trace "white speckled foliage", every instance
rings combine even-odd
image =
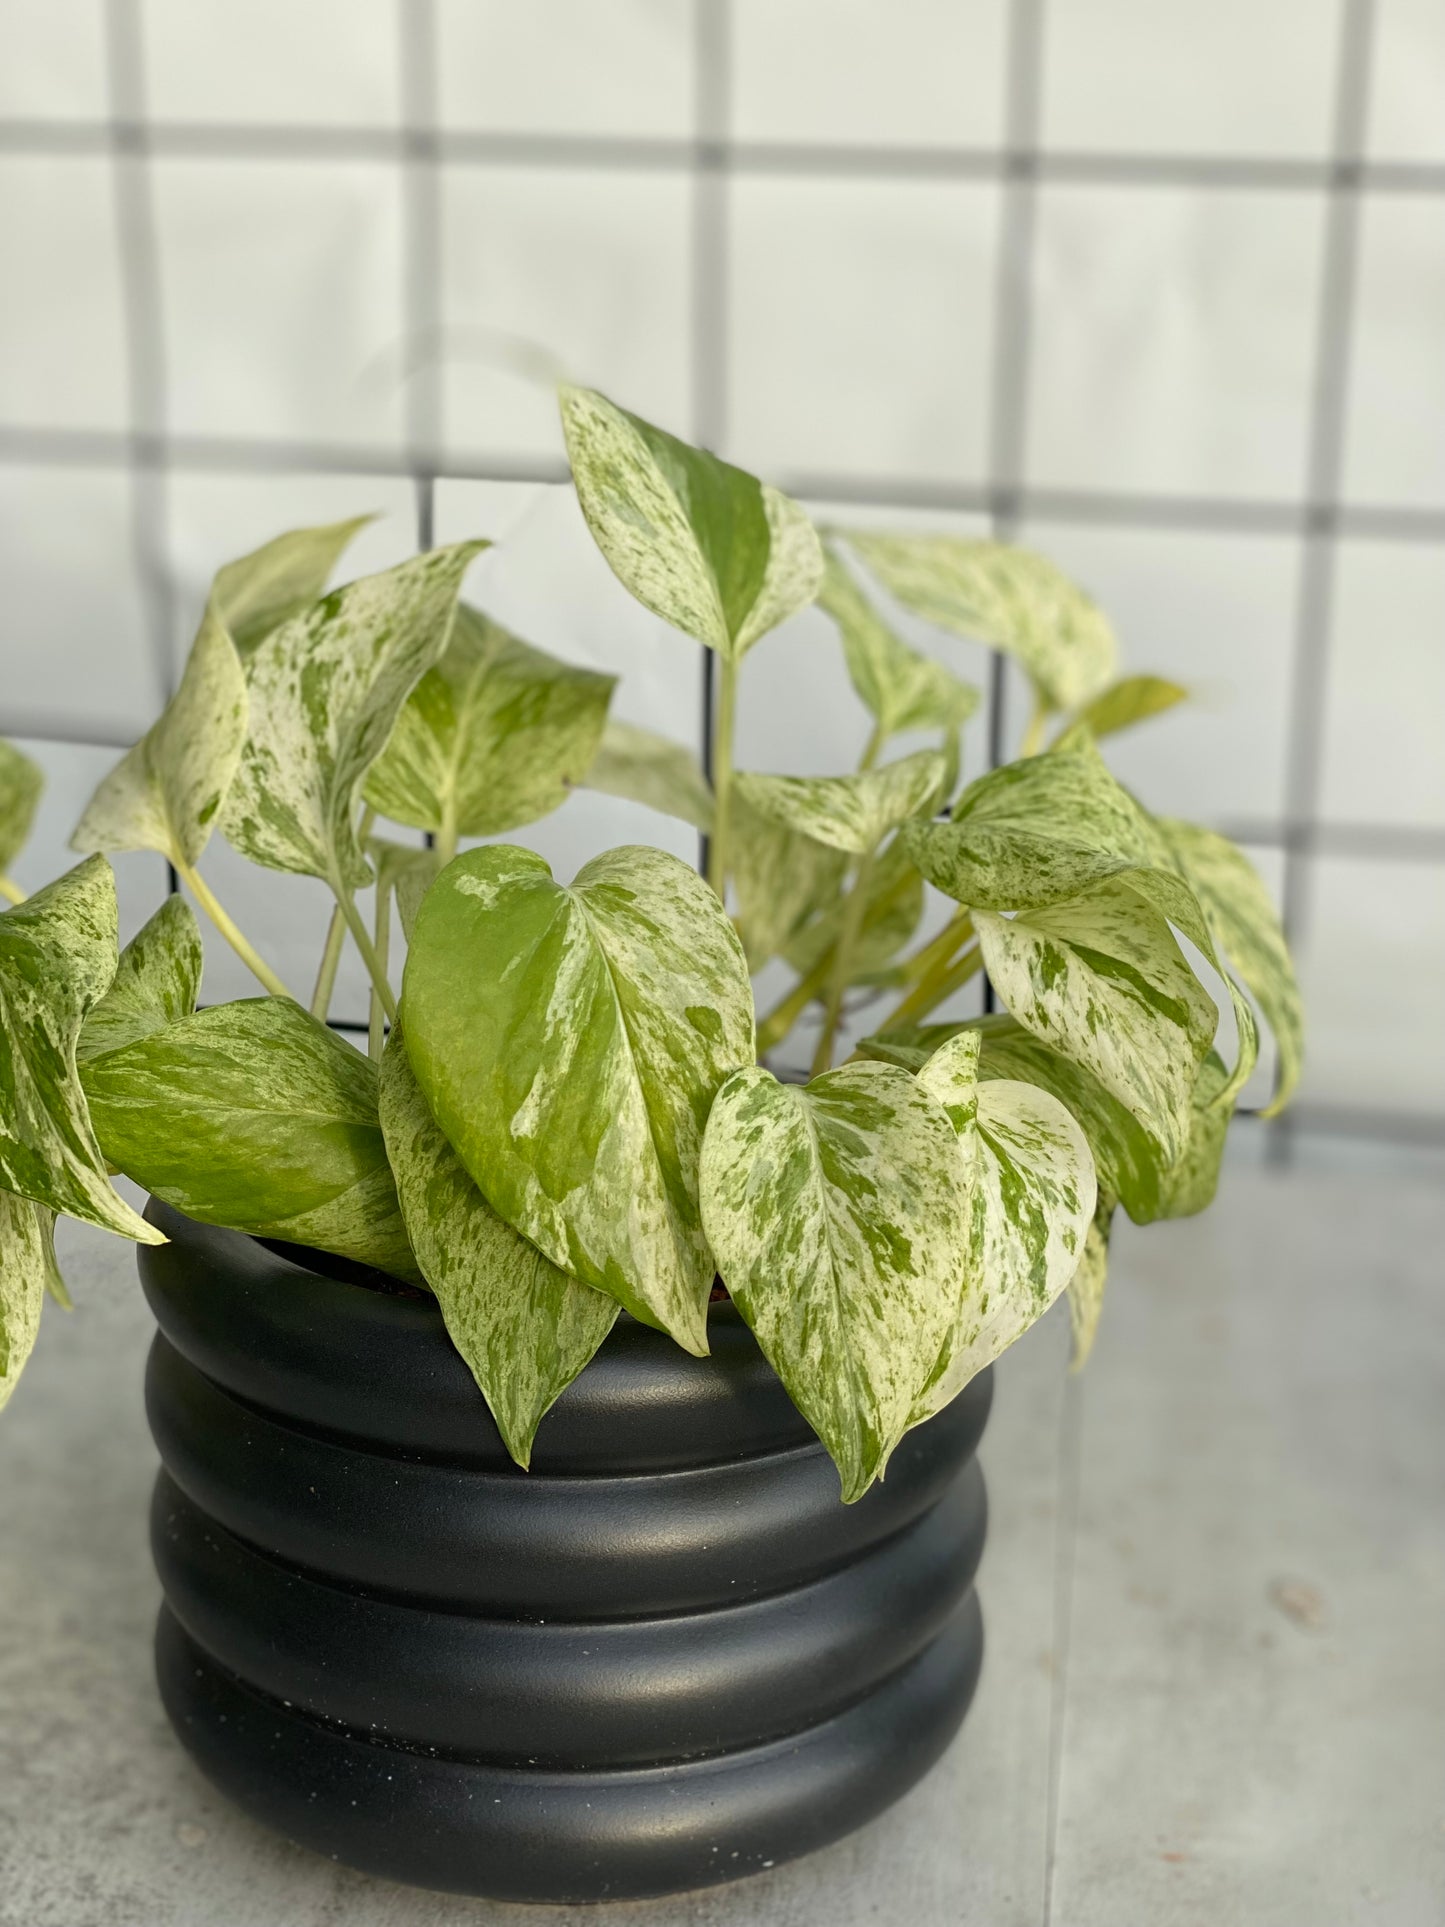
[[[941,790],[946,768],[945,757],[937,751],[921,751],[878,769],[844,777],[797,778],[739,772],[735,779],[738,793],[750,809],[819,842],[854,855],[868,855],[888,832],[933,806]]]
[[[824,578],[818,597],[819,604],[837,624],[852,685],[877,725],[880,741],[909,729],[959,730],[978,707],[981,693],[939,662],[910,647],[890,629],[842,559],[835,544],[828,545]]]
[[[66,1302],[56,1265],[53,1240],[54,1212],[29,1200],[0,1189],[0,1410],[7,1404],[36,1340],[46,1292]]]
[[[44,785],[43,772],[33,760],[8,742],[0,740],[0,875],[5,872],[26,842]]]
[[[724,1281],[765,1354],[837,1463],[845,1501],[857,1500],[878,1476],[905,1430],[957,1304],[966,1244],[968,1186],[953,1127],[942,1107],[907,1073],[883,1064],[854,1064],[823,1075],[804,1087],[779,1083],[762,1067],[739,1072],[718,1092],[701,1155],[703,1218]]]
[[[77,1055],[81,1063],[127,1045],[193,1013],[197,1002],[203,967],[202,939],[193,911],[181,896],[170,895],[121,953],[113,981],[82,1025]]]

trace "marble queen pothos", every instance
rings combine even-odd
[[[626,1310],[701,1355],[716,1275],[837,1464],[845,1499],[865,1492],[906,1430],[941,1408],[1067,1289],[1081,1363],[1100,1315],[1111,1223],[1121,1208],[1138,1223],[1198,1211],[1213,1197],[1228,1120],[1257,1055],[1256,1011],[1274,1032],[1279,1106],[1299,1077],[1302,1020],[1290,961],[1268,896],[1240,851],[1212,831],[1153,814],[1109,774],[1100,742],[1182,701],[1186,691],[1151,676],[1117,677],[1111,626],[1086,595],[1035,553],[958,536],[818,527],[782,493],[582,389],[561,389],[561,425],[585,522],[618,580],[665,624],[718,657],[710,781],[688,749],[608,717],[615,680],[546,655],[459,598],[484,540],[449,547],[327,591],[357,521],[286,533],[216,575],[179,689],[153,727],[101,783],[74,833],[78,866],[26,899],[7,877],[36,807],[40,773],[21,752],[0,746],[0,1322],[0,1403],[26,1362],[47,1294],[64,1299],[52,1242],[58,1212],[142,1241],[161,1238],[113,1189],[116,1170],[196,1219],[365,1261],[431,1290],[515,1460],[526,1466],[538,1423]],[[734,768],[735,694],[750,650],[814,601],[831,621],[871,728],[854,770],[814,779]],[[229,917],[199,867],[215,834],[259,865],[321,878],[336,900],[313,991],[301,1002]],[[707,837],[707,877],[652,847],[608,850],[565,883],[513,836],[581,785],[684,818]],[[959,745],[978,692],[898,633],[899,615],[1013,656],[1035,697],[1017,761],[969,780]],[[111,852],[159,851],[184,886],[119,953]],[[256,975],[260,996],[201,1006],[202,940],[193,902]],[[326,1025],[339,957],[350,942],[373,982],[368,1051]],[[1003,1009],[963,1023],[937,1016],[960,986],[985,971]],[[874,1033],[837,1067],[841,1021],[875,1009]],[[790,987],[757,1017],[751,978],[766,965]],[[952,903],[927,942],[917,937],[930,889]],[[407,942],[398,992],[390,966],[394,913]],[[774,1074],[800,1062],[796,1030],[808,1036],[810,1079]]]

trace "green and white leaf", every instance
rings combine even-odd
[[[203,942],[194,914],[181,895],[171,894],[120,954],[118,966],[109,988],[87,1016],[81,1030],[76,1059],[82,1063],[122,1047],[193,1014],[197,1002],[203,969]]]
[[[907,1074],[885,1065],[856,1064],[822,1075],[805,1088],[780,1084],[761,1067],[739,1071],[717,1094],[702,1148],[703,1221],[724,1281],[764,1353],[835,1460],[845,1501],[855,1501],[881,1473],[909,1418],[958,1301],[967,1226],[967,1180],[952,1126],[940,1106]]]
[[[35,1342],[47,1289],[63,1303],[68,1302],[56,1263],[53,1240],[54,1213],[36,1202],[0,1190],[0,1411],[7,1404]]]
[[[338,522],[286,532],[244,556],[224,565],[215,576],[210,596],[244,663],[269,633],[304,610],[322,595],[334,567],[358,531],[375,518],[369,514]]]
[[[0,739],[0,875],[8,870],[28,839],[44,784],[44,773],[34,761],[9,742]]]
[[[1176,819],[1162,819],[1160,827],[1199,900],[1216,946],[1227,956],[1259,1004],[1275,1038],[1280,1060],[1276,1094],[1265,1115],[1272,1115],[1286,1104],[1298,1083],[1303,1061],[1304,1027],[1302,1000],[1279,916],[1259,874],[1238,846],[1216,833]]]
[[[977,711],[981,692],[937,662],[910,647],[889,628],[832,545],[825,552],[825,573],[817,601],[838,626],[850,678],[856,691],[877,724],[883,739],[909,729],[941,728],[956,731]]]
[[[1233,1114],[1233,1101],[1219,1101],[1229,1078],[1224,1062],[1212,1050],[1202,1064],[1193,1095],[1190,1129],[1181,1155],[1162,1176],[1159,1197],[1153,1216],[1162,1220],[1196,1215],[1211,1205],[1217,1192],[1227,1134]]]
[[[1070,1371],[1082,1371],[1092,1351],[1102,1311],[1107,1276],[1110,1236],[1115,1205],[1101,1189],[1095,1213],[1086,1231],[1083,1254],[1068,1287],[1068,1302],[1071,1330],[1071,1350]]]
[[[595,757],[616,678],[569,665],[524,642],[476,610],[459,605],[445,654],[419,681],[402,708],[389,741],[364,783],[365,800],[389,820],[443,836],[491,836],[534,821],[554,811],[584,779]]]
[[[887,833],[932,807],[940,792],[945,772],[945,759],[938,751],[921,751],[875,770],[849,776],[801,778],[740,772],[734,777],[735,792],[757,813],[828,846],[856,855],[870,854]]]
[[[0,917],[0,1189],[143,1243],[165,1243],[164,1237],[132,1210],[111,1186],[77,1072],[76,1055],[82,1024],[109,987],[117,968],[117,909],[113,874],[103,857],[93,856]]]
[[[693,752],[643,727],[609,718],[603,729],[598,749],[583,781],[586,788],[646,805],[709,834],[713,825],[714,802],[711,789]]]
[[[753,809],[742,794],[734,794],[732,814],[730,870],[737,899],[739,927],[750,967],[755,971],[790,945],[800,928],[826,914],[826,906],[835,906],[847,867],[845,854]]]
[[[1083,1255],[1086,1232],[1096,1205],[1096,1178],[1089,1147],[1078,1124],[1055,1098],[1029,1084],[995,1081],[978,1085],[975,1126],[977,1146],[963,1295],[932,1370],[911,1414],[911,1423],[921,1423],[951,1401],[985,1367],[1027,1330],[1067,1286]]]
[[[99,1141],[113,1164],[151,1192],[201,1222],[326,1250],[410,1279],[419,1275],[404,1228],[377,1112],[377,1066],[290,1000],[272,997],[205,1008],[86,1063],[81,1073]]]
[[[871,863],[862,885],[865,901],[857,938],[851,953],[850,980],[857,982],[883,970],[915,933],[924,908],[924,883],[901,841],[894,837]],[[810,973],[837,939],[843,924],[843,904],[835,887],[823,901],[823,907],[782,947],[788,962],[801,976]],[[815,851],[824,847],[811,843]]]
[[[349,890],[370,882],[370,871],[356,835],[357,795],[371,765],[383,750],[410,691],[446,650],[462,576],[485,543],[471,542],[417,556],[389,571],[348,584],[281,626],[259,645],[249,663],[250,726],[222,820],[223,833],[242,854],[267,867],[321,877]]]
[[[981,1038],[976,1031],[961,1028],[940,1044],[918,1068],[916,1075],[920,1086],[944,1109],[953,1126],[960,1153],[972,1185],[977,1149],[978,1090]]]
[[[824,566],[818,538],[800,507],[749,474],[656,428],[592,391],[563,385],[559,397],[566,444],[579,502],[600,551],[620,581],[643,605],[676,628],[736,662],[764,634],[815,599]]]
[[[1121,731],[1164,712],[1187,700],[1190,692],[1176,683],[1151,675],[1136,675],[1120,679],[1105,689],[1082,709],[1077,720],[1085,726],[1096,739]]]
[[[929,623],[1012,654],[1025,669],[1042,704],[1053,710],[1078,709],[1106,686],[1115,668],[1118,648],[1109,621],[1087,595],[1043,557],[1016,546],[949,535],[848,532],[845,539],[870,572],[896,600]]]
[[[1189,1133],[1194,1083],[1217,1026],[1217,1008],[1184,959],[1166,919],[1120,880],[1107,880],[1082,897],[1008,918],[978,908],[972,913],[989,977],[1013,1016],[1047,1043],[1084,1066],[1159,1140],[1166,1164],[1180,1156]]]
[[[538,1424],[550,1406],[595,1354],[620,1312],[617,1300],[578,1282],[556,1266],[492,1210],[432,1116],[409,1063],[399,1025],[392,1029],[381,1064],[380,1118],[406,1224],[422,1271],[437,1299],[451,1339],[471,1371],[514,1461],[527,1468]]]
[[[706,1350],[705,1314],[714,1272],[697,1205],[697,1161],[708,1110],[723,1079],[755,1057],[751,987],[740,941],[716,896],[688,865],[660,851],[630,846],[597,857],[564,889],[536,854],[500,844],[466,852],[443,871],[421,905],[407,958],[403,1002],[409,1057],[434,1116],[494,1209],[557,1264],[701,1356]]]

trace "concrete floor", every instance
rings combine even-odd
[[[139,1400],[148,1323],[127,1246],[73,1229],[66,1243],[76,1314],[48,1313],[36,1357],[0,1428],[0,1921],[8,1927],[452,1927],[548,1927],[584,1919],[615,1927],[967,1927],[1351,1927],[1420,1927],[1445,1921],[1445,1326],[1440,1299],[1445,1197],[1438,1185],[1335,1155],[1333,1169],[1287,1176],[1235,1169],[1209,1218],[1141,1233],[1122,1230],[1098,1354],[1082,1381],[1064,1377],[1065,1323],[1056,1313],[1004,1360],[984,1456],[994,1521],[980,1584],[989,1638],[983,1685],[959,1742],[926,1782],[892,1813],[840,1847],[734,1888],[669,1902],[577,1912],[502,1907],[416,1893],[354,1875],[260,1831],[213,1796],[169,1737],[150,1680],[149,1640],[157,1593],[143,1541],[153,1459]]]

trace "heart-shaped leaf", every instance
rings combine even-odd
[[[958,1300],[967,1225],[967,1179],[950,1120],[914,1079],[888,1065],[854,1064],[821,1076],[806,1087],[781,1084],[762,1068],[743,1069],[718,1092],[702,1149],[703,1219],[725,1283],[764,1353],[838,1465],[845,1502],[858,1499],[878,1475],[904,1430]]]
[[[558,807],[583,779],[595,756],[616,678],[568,665],[520,640],[482,614],[463,605],[458,607],[446,653],[419,681],[402,708],[389,741],[365,780],[365,800],[392,821],[437,834],[451,848],[457,836],[490,836],[539,819]]]
[[[44,783],[44,773],[34,761],[9,742],[0,740],[0,875],[7,871],[28,838]]]
[[[829,546],[818,602],[838,626],[852,685],[878,725],[880,740],[909,729],[959,729],[978,708],[980,692],[937,662],[916,651],[894,634],[858,585],[834,546]]]
[[[1056,710],[1074,710],[1103,689],[1113,672],[1118,650],[1111,627],[1099,608],[1049,561],[1031,551],[1008,544],[937,534],[867,533],[849,530],[845,540],[877,580],[905,607],[934,625],[1012,654],[1024,667],[1043,706]]]
[[[733,779],[736,791],[749,808],[766,817],[826,845],[856,855],[869,855],[887,833],[932,806],[941,791],[946,761],[938,751],[922,751],[872,771],[841,777],[799,778],[739,772]]]
[[[108,989],[117,968],[117,909],[113,874],[103,857],[93,856],[0,917],[0,1188],[143,1243],[165,1243],[164,1236],[139,1217],[111,1186],[77,1073],[76,1053],[83,1020]]]
[[[211,598],[244,663],[270,632],[301,612],[321,596],[337,562],[358,531],[375,518],[368,514],[335,523],[286,532],[255,550],[221,567],[214,580]]]
[[[89,1061],[81,1071],[100,1143],[113,1164],[151,1192],[196,1220],[331,1252],[410,1279],[418,1275],[400,1213],[377,1112],[377,1066],[293,1002],[274,996],[209,1007]]]
[[[1104,690],[1082,709],[1078,719],[1096,739],[1124,730],[1165,711],[1188,699],[1189,690],[1168,680],[1150,675],[1137,675],[1121,679]]]
[[[622,410],[594,391],[564,386],[559,393],[564,432],[579,503],[600,550],[619,580],[642,604],[673,626],[736,662],[763,635],[815,598],[822,576],[822,551],[811,524],[798,505],[752,476]]]
[[[1084,896],[1008,919],[977,908],[972,913],[989,977],[1015,1019],[1056,1049],[1085,1066],[1159,1141],[1166,1165],[1180,1156],[1189,1133],[1194,1083],[1218,1022],[1216,1007],[1185,961],[1166,919],[1120,880],[1106,880]]]
[[[243,855],[267,867],[322,877],[345,891],[366,885],[372,876],[356,835],[357,794],[368,771],[385,746],[411,689],[445,652],[464,570],[486,543],[471,542],[417,556],[389,571],[348,584],[276,629],[255,650],[248,667],[250,725],[223,815],[223,834]]]
[[[512,846],[468,850],[445,869],[425,897],[414,928],[405,971],[403,1007],[409,1057],[433,1114],[492,1207],[557,1264],[702,1355],[713,1268],[697,1209],[697,1164],[702,1132],[714,1094],[728,1073],[754,1058],[751,988],[741,944],[716,897],[690,867],[658,850],[625,847],[596,858],[564,889],[539,856]]]
[[[617,1301],[565,1274],[491,1209],[432,1116],[413,1074],[398,1025],[388,1039],[381,1068],[380,1115],[405,1220],[420,1266],[440,1306],[450,1337],[471,1371],[514,1461],[526,1468],[538,1424],[559,1395],[593,1357],[620,1313]]]
[[[604,727],[598,749],[584,781],[587,788],[642,804],[687,823],[707,834],[713,827],[714,795],[693,752],[647,729],[610,718]]]
[[[1298,986],[1279,916],[1259,875],[1242,851],[1223,836],[1177,819],[1164,819],[1160,825],[1181,867],[1197,895],[1216,945],[1227,956],[1260,1006],[1275,1037],[1279,1058],[1277,1092],[1265,1115],[1272,1115],[1284,1106],[1298,1083],[1303,1061],[1303,1010]]]
[[[193,1013],[199,992],[203,965],[202,940],[195,916],[183,898],[173,893],[120,953],[119,964],[109,989],[90,1012],[82,1026],[77,1055],[81,1063],[122,1047]]]
[[[54,1213],[31,1200],[0,1190],[0,1411],[6,1406],[35,1342],[47,1289],[65,1303],[65,1293],[56,1264],[53,1239]]]

